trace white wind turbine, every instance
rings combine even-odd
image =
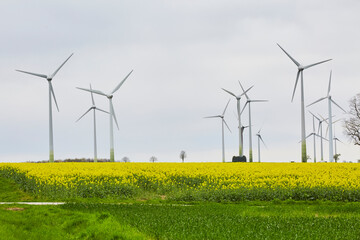
[[[317,118],[319,122],[318,129],[318,135],[320,130],[320,136],[321,136],[320,140],[321,146],[321,161],[323,161],[324,160],[323,155],[323,140],[324,138],[327,142],[328,141],[327,139],[323,137],[322,128],[322,124],[323,122],[327,123],[327,119],[329,118],[324,119],[326,118],[324,118],[320,115],[318,115],[322,118],[321,119]]]
[[[332,72],[331,70],[330,75],[328,88],[328,92],[326,97],[321,98],[318,100],[308,105],[309,106],[310,106],[325,99],[328,99],[328,117],[329,121],[328,125],[329,133],[329,161],[332,162],[334,161],[333,148],[333,143],[332,138],[333,140],[332,124],[333,126],[332,117],[332,110],[331,106],[332,102],[334,104],[346,113],[346,111],[337,104],[332,98],[330,94],[331,84],[331,80]]]
[[[311,112],[309,110],[309,112],[313,117],[313,132],[309,134],[306,138],[311,137],[309,136],[313,136],[314,152],[314,162],[316,162],[316,137],[319,137],[321,140],[321,156],[323,156],[322,153],[322,139],[323,141],[322,133],[322,129],[321,132],[321,137],[317,132],[316,134],[315,127],[315,119],[316,119],[321,123],[320,120],[321,122],[321,120]],[[319,131],[321,129],[318,129],[318,133]],[[320,125],[319,123],[319,128],[321,125],[321,124]],[[325,137],[324,139],[326,140]]]
[[[69,59],[73,54],[73,52],[55,71],[53,74],[49,74],[49,75],[34,73],[20,70],[16,70],[16,71],[31,75],[33,75],[39,77],[44,78],[48,81],[49,97],[49,162],[54,162],[54,155],[53,136],[53,131],[52,112],[52,97],[53,97],[57,110],[59,111],[58,105],[55,96],[52,84],[51,82],[57,73]]]
[[[337,155],[337,141],[343,143],[343,142],[336,137],[335,130],[335,124],[334,126],[334,139],[333,137],[335,148],[335,155]]]
[[[242,133],[241,126],[242,128],[241,121],[240,103],[240,101],[241,97],[248,91],[254,86],[252,86],[249,88],[244,92],[242,94],[236,95],[233,93],[223,88],[221,89],[223,90],[231,95],[236,98],[237,102],[237,117],[238,121],[239,137],[239,156],[243,156],[243,144]],[[240,84],[240,81],[239,82]]]
[[[103,110],[97,107],[96,108],[95,102],[93,96],[93,92],[89,92],[91,93],[92,105],[80,118],[75,122],[77,122],[82,118],[89,112],[92,110],[94,110],[93,113],[93,120],[94,138],[94,162],[97,162],[97,149],[96,132],[96,110],[109,114],[109,112]],[[91,84],[90,86],[90,90],[92,90]]]
[[[300,74],[301,76],[301,87],[301,137],[301,149],[302,154],[301,158],[302,162],[307,162],[306,145],[305,124],[305,115],[304,96],[303,75],[303,70],[307,69],[316,65],[332,60],[333,59],[328,59],[323,61],[308,65],[304,66],[302,65],[298,62],[291,56],[278,44],[277,44],[282,50],[296,65],[298,69],[296,80],[292,96],[292,100],[290,101],[294,101],[293,100]]]
[[[225,108],[222,114],[223,115],[219,115],[204,117],[207,118],[221,118],[222,122],[222,161],[225,162],[225,152],[224,135],[224,123],[230,132],[231,132],[231,131],[229,127],[224,119],[224,115],[229,104],[230,100],[227,103]]]
[[[323,139],[327,141],[327,139],[322,136],[322,124],[325,120],[326,123],[326,119],[322,119],[322,120],[316,116],[316,115],[309,111],[309,112],[313,117],[313,132],[309,134],[306,138],[310,137],[312,134],[314,138],[314,162],[316,162],[316,148],[315,137],[319,137],[320,139],[321,161],[325,160],[324,159],[323,143]],[[317,134],[315,131],[315,118],[319,122]],[[322,118],[321,115],[320,117]],[[319,134],[320,131],[320,136]]]
[[[109,101],[110,122],[110,161],[113,162],[115,161],[114,152],[114,147],[113,128],[113,121],[114,119],[118,129],[119,129],[112,101],[113,95],[123,84],[133,71],[132,69],[131,72],[117,85],[111,93],[107,94],[106,94],[103,92],[98,90],[79,88],[78,86],[78,90],[79,89],[101,95],[107,97]]]
[[[247,100],[241,112],[242,113],[247,105],[248,105],[249,113],[249,148],[249,162],[253,162],[252,145],[252,131],[251,114],[251,103],[254,102],[266,102],[269,100],[254,100],[250,99],[246,92],[249,90],[245,91],[244,90],[244,89],[240,82],[239,83],[240,85],[247,99]]]
[[[256,135],[258,138],[258,162],[262,162],[260,160],[260,143],[261,145],[260,140],[264,145],[266,148],[266,145],[262,138],[261,133],[260,135],[261,130],[261,128]]]

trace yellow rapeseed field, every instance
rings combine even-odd
[[[137,189],[164,193],[178,189],[192,191],[213,191],[231,190],[236,193],[237,189],[241,194],[250,193],[254,195],[255,190],[266,190],[264,194],[268,196],[272,191],[278,193],[273,196],[278,197],[285,194],[290,198],[299,194],[314,198],[325,198],[332,194],[351,195],[352,199],[360,190],[360,164],[346,163],[248,163],[114,163],[0,163],[0,174],[16,179],[21,184],[26,185],[26,189],[39,193],[49,191],[53,194],[57,191],[68,191],[73,193],[80,192],[79,196],[86,197],[85,191],[90,197],[92,192],[100,192],[107,189],[102,195],[119,194],[126,189],[133,191]]]

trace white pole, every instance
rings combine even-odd
[[[54,155],[53,138],[53,130],[52,113],[52,100],[51,83],[48,79],[49,87],[49,162],[54,162]]]
[[[114,162],[114,145],[113,128],[113,114],[114,114],[112,110],[112,98],[109,98],[109,106],[110,110],[109,108],[110,116],[109,114],[110,118],[110,162]]]
[[[96,110],[94,107],[93,112],[94,110],[93,114],[94,122],[93,120],[94,124],[94,162],[97,162],[97,149],[96,134],[96,112],[95,114]]]
[[[260,136],[258,136],[258,162],[260,162]]]
[[[332,117],[331,100],[331,96],[329,96],[328,99],[328,104],[329,124],[328,128],[329,126],[329,162],[333,162],[334,160],[333,155],[334,157],[333,150],[333,141],[332,124]]]
[[[237,98],[237,104],[238,120],[239,136],[239,156],[241,157],[243,154],[242,142],[241,129],[241,121],[240,106],[240,98]]]
[[[222,162],[225,162],[225,154],[224,139],[224,122],[223,118],[221,118],[222,122]]]
[[[302,154],[301,159],[302,162],[307,162],[306,144],[305,127],[305,114],[304,99],[304,95],[303,76],[303,71],[301,71],[301,141],[302,139],[301,150]]]
[[[253,162],[252,147],[252,128],[251,124],[252,126],[251,119],[251,103],[249,100],[248,104],[249,112],[249,162]]]
[[[321,140],[320,138],[321,144],[321,161],[323,161],[323,141],[322,126],[322,121],[319,126],[320,128]]]

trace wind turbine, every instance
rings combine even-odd
[[[241,126],[242,128],[241,121],[240,103],[240,101],[241,97],[254,86],[251,86],[251,87],[241,94],[237,95],[223,88],[221,89],[223,90],[231,95],[236,98],[237,102],[237,113],[239,137],[239,156],[243,156],[243,144],[242,133]],[[240,84],[240,81],[239,82]]]
[[[79,88],[78,86],[78,90],[79,89],[90,92],[107,97],[109,101],[110,122],[110,161],[113,162],[115,161],[114,152],[114,148],[113,129],[113,120],[114,120],[116,124],[118,129],[119,129],[117,121],[114,110],[112,101],[113,95],[123,84],[133,71],[132,69],[129,74],[115,87],[113,91],[108,94],[106,94],[103,92],[98,90]]]
[[[39,77],[44,78],[48,81],[49,97],[49,162],[54,162],[54,156],[53,137],[53,131],[52,112],[52,97],[53,97],[57,110],[59,111],[58,105],[56,99],[51,81],[55,76],[57,73],[69,59],[73,54],[73,52],[55,71],[54,73],[49,75],[41,74],[20,70],[16,70],[16,71],[35,76]]]
[[[262,138],[261,133],[260,135],[261,130],[261,128],[256,135],[258,138],[258,162],[260,162],[260,141],[263,143],[266,148],[266,145]]]
[[[332,110],[331,106],[332,102],[334,104],[346,113],[346,111],[335,102],[332,98],[330,94],[331,85],[331,81],[332,71],[330,73],[328,89],[328,92],[326,97],[321,98],[318,100],[308,105],[309,106],[310,106],[325,99],[328,99],[328,117],[329,121],[328,125],[329,131],[329,161],[332,162],[334,161],[333,154],[333,141],[332,143],[333,136],[332,127],[333,123],[332,118]]]
[[[224,136],[224,123],[230,132],[231,132],[230,128],[229,127],[224,119],[224,115],[228,106],[228,105],[230,101],[230,99],[227,103],[225,108],[222,114],[223,115],[219,115],[204,117],[207,118],[221,118],[222,122],[222,161],[225,162],[225,153]]]
[[[303,70],[307,69],[316,65],[332,60],[332,59],[325,60],[323,61],[308,65],[304,66],[302,65],[298,62],[291,56],[278,44],[277,44],[282,50],[297,66],[298,70],[295,84],[292,96],[292,100],[290,101],[293,101],[295,92],[299,78],[300,74],[301,76],[301,126],[301,139],[302,145],[301,143],[302,153],[302,162],[307,162],[306,145],[305,124],[305,115],[304,96],[303,75]]]
[[[321,123],[320,120],[321,122],[321,120],[311,112],[309,110],[309,112],[313,117],[313,132],[309,134],[306,138],[311,137],[309,136],[313,136],[314,152],[314,161],[316,164],[316,137],[319,137],[321,140],[321,156],[323,156],[322,153],[322,142],[323,138],[321,133],[321,137],[317,132],[316,134],[315,127],[315,119],[316,119]],[[318,129],[318,133],[319,131],[321,129]],[[321,124],[320,125],[319,123],[319,128],[321,125]],[[322,129],[321,132],[322,134]],[[324,139],[326,140],[325,137]]]
[[[314,162],[316,162],[316,149],[315,136],[320,138],[321,161],[325,160],[324,159],[323,143],[323,139],[327,141],[327,139],[322,136],[322,124],[325,120],[326,123],[326,121],[327,120],[320,116],[323,119],[318,118],[316,115],[309,111],[309,112],[313,117],[313,132],[309,134],[306,138],[310,137],[312,134],[314,137]],[[319,122],[317,134],[315,131],[315,118]],[[320,131],[320,136],[319,134]]]
[[[93,92],[89,92],[91,93],[92,105],[80,118],[75,122],[77,122],[82,118],[89,112],[92,110],[94,110],[93,113],[93,120],[94,138],[94,162],[97,162],[97,149],[96,132],[96,110],[109,114],[109,112],[103,110],[97,107],[96,108],[95,102],[93,96]],[[90,90],[92,90],[91,84],[90,86]]]
[[[269,100],[254,100],[250,99],[246,92],[249,90],[245,91],[244,90],[244,89],[240,82],[239,83],[240,85],[247,99],[247,100],[241,112],[242,113],[247,105],[248,105],[249,113],[249,162],[253,162],[252,145],[252,131],[251,114],[251,103],[254,102],[266,102]]]
[[[324,118],[320,115],[318,115],[322,118],[321,119],[317,118],[319,122],[318,129],[318,134],[320,130],[320,136],[321,136],[320,140],[321,144],[321,161],[323,161],[324,160],[323,155],[323,139],[326,139],[324,140],[329,141],[325,138],[323,138],[322,129],[322,124],[323,122],[327,123],[327,119],[329,118],[324,119],[326,118]]]
[[[335,155],[337,155],[337,141],[342,143],[342,141],[338,139],[335,135],[335,124],[334,126],[334,139],[333,137],[335,148]]]

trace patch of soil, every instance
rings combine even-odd
[[[14,207],[12,208],[6,208],[6,210],[11,211],[21,211],[26,210],[24,208]]]

